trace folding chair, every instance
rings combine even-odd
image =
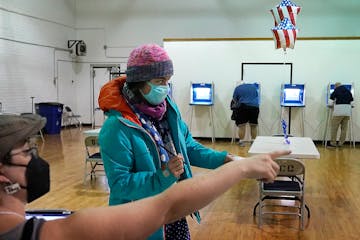
[[[101,157],[101,155],[99,151],[98,137],[96,136],[89,136],[85,138],[85,142],[86,154],[84,172],[84,183],[86,182],[86,178],[90,175],[91,180],[96,177],[96,173],[99,172],[104,172],[103,165],[103,161]],[[88,169],[88,165],[90,165],[90,170]]]
[[[263,216],[271,214],[274,215],[294,215],[300,217],[300,229],[304,230],[304,218],[305,210],[306,208],[308,218],[310,218],[310,210],[305,203],[304,192],[305,194],[305,166],[303,162],[297,159],[289,158],[279,158],[275,160],[280,165],[280,170],[277,179],[272,183],[266,183],[262,181],[259,181],[259,201],[254,207],[253,212],[254,216],[258,214],[258,226],[261,227],[263,220]],[[285,205],[284,200],[290,200],[294,201],[294,205]],[[258,207],[258,212],[256,211]]]
[[[81,115],[74,114],[72,110],[69,106],[65,106],[65,110],[62,115],[63,123],[65,127],[75,125],[77,127],[79,126],[81,129],[81,122],[79,118],[81,118]]]

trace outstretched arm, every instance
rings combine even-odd
[[[117,206],[90,209],[79,211],[65,219],[46,222],[42,228],[40,239],[107,239],[144,239],[164,224],[171,222],[204,207],[239,181],[246,178],[263,179],[271,182],[276,177],[279,167],[273,160],[274,159],[284,155],[288,155],[290,151],[279,151],[268,154],[255,156],[237,161],[232,161],[206,174],[182,181],[176,184],[162,193],[156,196]]]
[[[232,161],[206,174],[184,181],[169,189],[162,194],[159,195],[160,201],[162,201],[170,203],[169,209],[166,213],[165,224],[180,218],[185,215],[192,213],[195,210],[201,209],[241,180],[249,178],[258,179],[262,179],[268,182],[272,182],[277,175],[279,167],[273,160],[281,156],[289,154],[289,151],[279,151],[264,155],[259,155],[237,161]]]

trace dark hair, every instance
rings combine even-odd
[[[11,156],[9,151],[8,153],[6,153],[2,159],[1,158],[0,162],[4,164],[9,164],[11,161]]]
[[[145,86],[146,85],[146,81],[142,81],[144,82],[127,82],[127,85],[130,90],[134,93]]]
[[[133,99],[137,102],[138,101],[144,101],[144,99],[140,91],[140,89],[144,87],[146,85],[146,81],[141,81],[143,82],[127,82],[126,84],[128,89],[135,95],[135,99]]]

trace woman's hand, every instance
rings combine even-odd
[[[178,156],[173,157],[168,161],[167,165],[168,169],[175,177],[179,178],[182,173],[184,172],[184,168],[183,157],[181,154],[176,155]]]

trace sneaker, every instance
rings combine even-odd
[[[330,143],[328,145],[327,143],[327,148],[332,148],[332,149],[337,147],[337,146]]]
[[[245,142],[243,141],[239,141],[238,144],[240,147],[244,147],[245,146]]]

